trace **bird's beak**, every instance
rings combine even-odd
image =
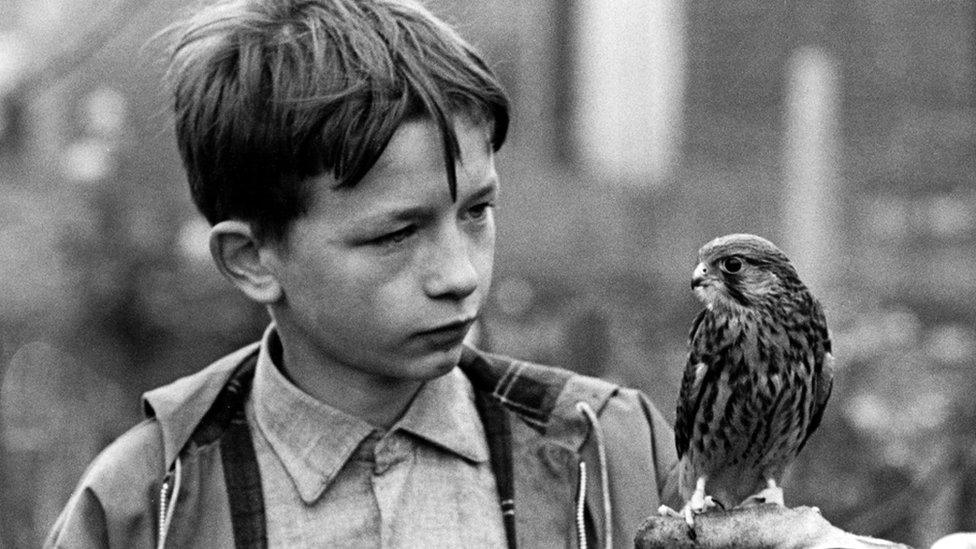
[[[703,285],[706,276],[708,272],[708,268],[704,262],[698,264],[694,270],[691,282],[691,288],[694,289],[698,287]]]

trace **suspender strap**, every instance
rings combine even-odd
[[[246,418],[245,403],[251,388],[256,360],[256,356],[233,377],[225,390],[230,398],[226,409],[232,414],[225,432],[220,440],[222,464],[230,509],[235,545],[236,549],[263,549],[267,547],[266,519],[260,473],[249,426]]]
[[[255,354],[242,362],[218,396],[190,439],[197,445],[211,444],[219,439],[221,458],[235,544],[237,549],[264,549],[267,543],[264,502],[258,465],[245,412],[245,403],[250,392],[257,355]]]
[[[221,439],[221,454],[236,549],[262,549],[267,547],[267,539],[264,503],[259,470],[248,424],[242,407],[237,416],[231,421],[227,431]]]
[[[512,440],[509,419],[501,403],[483,391],[475,390],[475,403],[486,434],[492,468],[495,478],[507,541],[508,548],[513,549],[517,547],[515,516],[514,483],[512,452]]]

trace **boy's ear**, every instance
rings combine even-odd
[[[220,222],[213,226],[210,232],[210,248],[211,254],[220,272],[251,299],[260,303],[269,305],[279,300],[282,295],[282,289],[275,275],[262,260],[261,245],[248,224],[240,221],[231,220]]]

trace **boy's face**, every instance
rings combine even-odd
[[[444,374],[459,361],[462,341],[479,312],[489,286],[492,272],[495,232],[493,209],[498,183],[486,126],[471,125],[460,118],[455,126],[463,159],[457,166],[457,200],[452,202],[443,161],[442,136],[436,125],[424,119],[403,124],[368,175],[353,188],[336,189],[330,174],[317,181],[310,211],[293,223],[283,250],[263,248],[284,295],[272,308],[284,349],[286,370],[311,368],[327,375],[349,376],[369,382],[376,379],[425,380]]]

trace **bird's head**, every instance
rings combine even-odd
[[[731,234],[717,238],[706,244],[699,251],[699,262],[694,271],[691,285],[696,294],[710,309],[718,306],[751,308],[802,285],[795,270],[784,253],[766,239],[751,234]]]

